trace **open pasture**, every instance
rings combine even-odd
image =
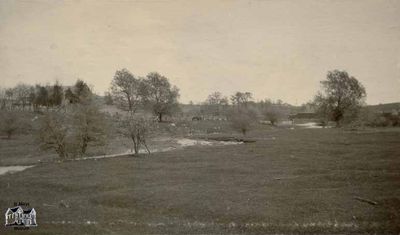
[[[215,146],[194,146],[172,151],[136,157],[124,157],[96,160],[43,163],[21,172],[0,176],[0,207],[5,209],[15,202],[28,200],[38,213],[38,227],[30,230],[31,234],[76,234],[203,233],[211,234],[220,233],[357,233],[398,233],[400,229],[400,129],[372,129],[354,132],[334,128],[328,129],[309,129],[267,128],[262,126],[248,135],[257,142],[237,145]],[[2,232],[14,232],[1,227]]]

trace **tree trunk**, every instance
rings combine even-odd
[[[160,113],[158,114],[159,118],[159,122],[162,122],[162,113]]]
[[[145,141],[142,141],[142,142],[146,149],[148,153],[149,155],[150,153],[150,151]]]
[[[133,135],[131,138],[133,142],[133,144],[134,154],[137,155],[139,153],[138,142]]]
[[[65,145],[63,144],[58,144],[57,148],[56,149],[56,153],[58,153],[59,157],[63,160],[67,158],[68,156],[68,155],[65,149]]]
[[[81,154],[85,154],[88,144],[86,140],[84,140],[82,146],[81,150]]]

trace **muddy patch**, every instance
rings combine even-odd
[[[157,139],[155,146],[157,147],[150,147],[150,153],[166,152],[193,146],[219,146],[234,145],[241,144],[244,142],[235,140],[236,141],[228,141],[206,140],[199,139],[179,138],[166,138],[162,137]],[[106,155],[79,158],[74,160],[87,160],[91,159],[93,160],[107,158],[119,157],[126,156],[130,156],[134,154],[131,150],[127,150],[125,153]],[[139,152],[145,154],[148,152],[142,148]]]

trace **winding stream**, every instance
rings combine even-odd
[[[179,138],[181,139],[176,139],[172,140],[177,144],[172,144],[171,146],[160,148],[150,149],[150,153],[165,152],[180,149],[192,146],[217,146],[232,145],[241,144],[244,142],[230,141],[226,141],[204,140],[200,140],[184,138]],[[22,171],[35,166],[34,164],[29,166],[0,166],[0,176],[8,173],[10,174]],[[122,156],[131,155],[132,153],[129,149],[127,152],[118,154],[113,154],[96,156],[79,158],[74,160],[94,160],[98,159],[118,157]],[[140,153],[146,153],[146,150],[140,150]]]

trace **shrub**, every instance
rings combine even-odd
[[[100,112],[98,107],[91,102],[90,103],[80,104],[75,104],[72,113],[72,126],[71,131],[73,136],[73,140],[74,148],[76,151],[76,155],[85,155],[88,145],[90,144],[98,146],[102,146],[106,144],[106,136],[107,138],[106,129],[106,119],[104,114]]]
[[[17,111],[2,111],[0,114],[0,131],[6,135],[8,139],[12,139],[10,138],[17,133],[24,133],[29,131],[30,129],[29,118],[28,120],[29,115],[27,116],[25,112]]]
[[[68,145],[68,140],[67,142],[68,134],[68,127],[66,124],[66,120],[65,116],[59,113],[54,112],[54,113],[49,112],[45,114],[41,121],[41,123],[38,134],[39,134],[40,147],[45,150],[53,149],[58,154],[60,158],[64,159],[68,158],[70,149],[67,149]]]
[[[233,128],[240,132],[244,135],[251,129],[252,125],[256,120],[256,116],[257,116],[255,111],[249,108],[243,106],[241,107],[237,107],[232,111],[231,112],[229,120],[230,120],[232,128]]]
[[[1,131],[5,134],[6,134],[8,139],[10,139],[15,132],[20,128],[19,123],[18,115],[16,115],[16,112],[9,111],[1,114]]]
[[[143,116],[130,114],[125,117],[122,117],[119,121],[120,125],[119,126],[119,133],[128,138],[132,139],[132,146],[135,154],[139,154],[140,148],[145,148],[148,153],[150,153],[146,140],[153,129],[154,129],[156,121],[154,119],[150,119]]]

